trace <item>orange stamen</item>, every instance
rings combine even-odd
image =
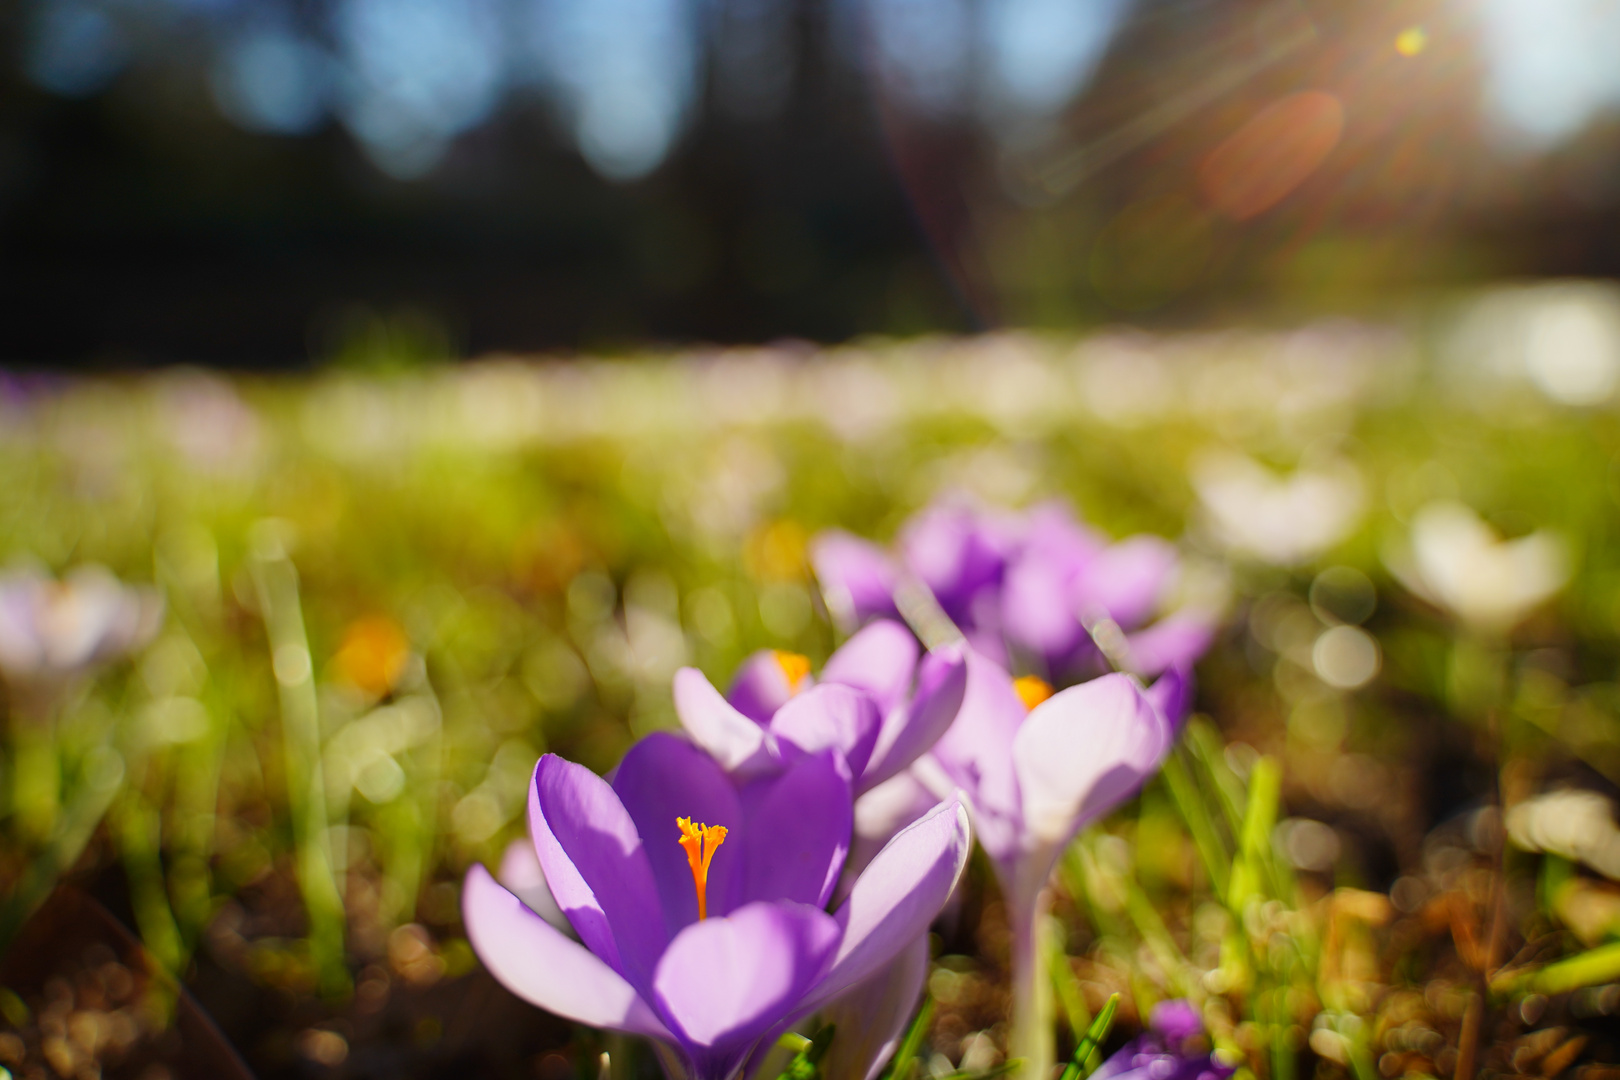
[[[1032,710],[1038,705],[1052,696],[1053,691],[1050,685],[1038,677],[1025,675],[1014,680],[1014,689],[1026,708]]]
[[[811,667],[809,659],[804,655],[782,650],[773,650],[773,658],[781,671],[788,685],[791,694],[797,694],[810,673]]]
[[[706,919],[706,891],[708,872],[716,849],[724,842],[728,831],[726,827],[692,823],[690,818],[681,817],[676,820],[682,835],[679,842],[687,854],[695,885],[699,920]]]

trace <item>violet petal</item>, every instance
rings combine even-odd
[[[821,907],[827,902],[848,852],[853,825],[852,782],[847,764],[834,748],[800,758],[782,776],[756,781],[743,791],[744,825],[739,849],[742,877],[736,903],[745,904],[751,901],[785,899]],[[727,853],[722,846],[716,861]]]
[[[769,731],[781,747],[787,743],[809,754],[829,748],[838,749],[844,756],[852,773],[858,775],[865,769],[881,733],[882,717],[875,702],[865,693],[845,685],[825,682],[792,699],[778,711],[769,724]]]
[[[677,818],[689,818],[696,823],[725,827],[732,832],[716,851],[709,872],[706,895],[709,915],[723,914],[735,905],[745,839],[745,824],[734,785],[712,758],[699,748],[669,732],[652,732],[630,748],[614,775],[613,787],[643,839],[670,938],[698,918],[695,887],[685,849],[681,846]]]
[[[557,901],[590,949],[611,963],[638,989],[645,989],[668,938],[651,867],[636,825],[609,784],[584,767],[547,753],[538,762],[532,787],[531,831],[542,866]],[[604,951],[600,938],[605,930],[615,948]]]
[[[659,964],[653,985],[661,1014],[705,1074],[715,1071],[713,1058],[741,1059],[760,1035],[793,1012],[799,999],[827,970],[837,949],[841,932],[834,918],[811,906],[779,901],[746,904],[727,916],[694,923],[677,934]]]
[[[1194,695],[1194,677],[1189,667],[1175,666],[1166,670],[1146,691],[1146,695],[1170,725],[1173,732],[1179,732],[1189,715]]]
[[[474,865],[465,881],[462,902],[466,930],[476,953],[499,982],[521,998],[548,1011],[581,1023],[666,1040],[672,1039],[668,1031],[628,982],[590,951],[571,940],[525,906],[518,898],[495,882],[483,866]]]
[[[1127,647],[1131,670],[1145,678],[1154,676],[1174,666],[1190,666],[1206,652],[1214,637],[1216,620],[1209,612],[1184,610],[1167,615],[1143,630],[1127,635]]]
[[[822,1076],[847,1077],[851,1080],[874,1080],[900,1044],[918,1004],[929,970],[929,942],[926,934],[903,948],[893,961],[851,989],[823,1010],[823,1019],[836,1025],[836,1034],[822,1066]]]
[[[759,725],[766,725],[774,713],[791,699],[796,692],[807,687],[790,685],[787,677],[773,650],[759,650],[746,659],[739,668],[725,697],[735,709]]]
[[[1022,828],[1023,801],[1010,750],[1028,712],[1006,671],[974,650],[969,650],[966,657],[967,674],[964,698],[955,721],[935,745],[931,755],[950,782],[966,791],[972,803],[978,840],[993,859],[1004,860],[1016,853]]]
[[[1046,861],[1046,866],[1031,865],[1019,885],[1037,889],[1050,871],[1050,862],[1084,824],[1097,818],[1132,796],[1161,761],[1171,742],[1171,728],[1129,675],[1111,674],[1063,691],[1035,708],[1013,742],[1012,752],[1024,801],[1025,845],[1033,861]]]
[[[907,708],[888,713],[871,762],[859,776],[858,792],[867,791],[901,772],[937,743],[954,722],[964,701],[967,677],[966,659],[958,646],[945,646],[928,653],[919,668],[915,697]]]
[[[1081,612],[1094,607],[1107,612],[1116,623],[1127,630],[1141,625],[1157,608],[1179,565],[1179,556],[1174,545],[1158,536],[1141,535],[1123,540],[1106,548],[1087,564],[1075,584],[1074,598]]]
[[[819,1007],[877,971],[907,945],[924,934],[955,888],[972,847],[972,833],[966,812],[955,798],[946,801],[893,838],[860,876],[847,899],[835,915],[845,931],[832,970],[806,1003],[806,1010]]]
[[[810,559],[828,606],[836,620],[847,628],[853,628],[871,616],[896,614],[893,597],[898,578],[897,567],[881,547],[840,530],[828,530],[818,535],[811,544]]]
[[[884,714],[903,705],[911,688],[912,678],[918,661],[919,647],[911,632],[895,621],[884,619],[873,622],[855,634],[829,658],[823,668],[822,681],[838,683],[865,691],[874,699]]]
[[[681,668],[674,677],[673,689],[675,709],[683,727],[696,743],[707,752],[729,773],[753,774],[770,769],[774,758],[774,747],[766,731],[727,702],[702,673],[693,668]]]

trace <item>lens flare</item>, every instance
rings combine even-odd
[[[1237,221],[1249,220],[1278,204],[1314,173],[1341,139],[1344,126],[1344,108],[1334,95],[1321,91],[1305,91],[1286,96],[1263,109],[1224,140],[1204,159],[1199,176],[1201,191],[1211,208]]]

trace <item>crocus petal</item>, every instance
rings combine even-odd
[[[887,714],[871,761],[858,778],[857,794],[868,791],[904,770],[936,743],[952,725],[964,700],[967,676],[966,659],[958,646],[942,646],[925,657],[918,675],[916,694],[909,707]]]
[[[1054,499],[1033,506],[1026,513],[1023,552],[1039,552],[1047,556],[1060,559],[1075,569],[1088,562],[1107,546],[1105,538],[1075,518],[1072,508],[1064,500]]]
[[[782,776],[756,780],[742,792],[744,828],[740,846],[742,877],[737,904],[758,900],[788,899],[818,907],[826,905],[848,852],[853,821],[850,769],[835,748],[800,758]],[[722,846],[715,861],[727,853]]]
[[[823,669],[822,680],[862,689],[875,700],[884,715],[903,705],[910,688],[918,657],[919,647],[913,634],[897,622],[886,619],[875,621],[854,635],[829,658]]]
[[[796,691],[803,688],[790,685],[786,673],[772,650],[760,650],[751,655],[739,668],[725,699],[739,712],[759,724],[766,724],[774,713],[791,699]]]
[[[891,615],[896,613],[893,596],[898,580],[898,569],[881,547],[839,530],[829,530],[819,534],[811,544],[810,559],[830,611],[841,625],[850,629],[874,615]]]
[[[9,573],[0,583],[0,668],[13,680],[28,678],[38,672],[44,662],[44,647],[38,624],[37,616],[44,603],[45,586],[43,580],[28,570]]]
[[[794,1012],[796,1004],[827,970],[840,942],[840,927],[832,917],[812,906],[777,901],[747,904],[724,918],[712,918],[687,926],[671,943],[659,965],[653,984],[661,1014],[704,1074],[722,1076],[717,1059],[741,1060],[761,1034]]]
[[[883,720],[876,704],[866,693],[844,685],[824,683],[797,696],[778,711],[769,724],[769,730],[780,746],[790,745],[811,753],[830,748],[839,750],[844,756],[852,773],[859,775],[865,768],[876,745]]]
[[[692,668],[681,668],[673,678],[673,693],[676,712],[686,732],[729,773],[752,774],[770,769],[773,748],[765,730],[727,702],[702,673]]]
[[[854,835],[849,856],[843,871],[838,902],[842,901],[858,876],[879,852],[903,829],[922,817],[936,806],[942,797],[921,782],[910,769],[889,779],[857,798],[854,809]]]
[[[645,989],[668,938],[651,867],[634,822],[608,783],[584,767],[548,753],[539,760],[531,787],[530,829],[541,865],[556,900],[584,942],[639,989]]]
[[[907,567],[926,584],[946,613],[960,623],[968,614],[974,595],[981,589],[999,583],[1013,543],[1009,524],[961,503],[936,505],[911,518],[899,540]]]
[[[475,865],[469,872],[464,885],[462,905],[466,929],[475,952],[497,980],[519,997],[548,1011],[583,1024],[667,1040],[672,1036],[627,981],[590,951],[571,940],[525,906],[522,901],[494,881],[484,867]]]
[[[920,998],[929,968],[929,941],[925,934],[903,948],[895,959],[866,980],[856,985],[822,1011],[824,1020],[836,1026],[836,1033],[822,1066],[822,1076],[849,1078],[853,1080],[874,1080],[900,1043]]]
[[[1086,639],[1080,608],[1071,594],[1078,570],[1065,559],[1044,553],[1031,552],[1018,560],[1009,568],[1002,591],[1000,619],[1006,635],[1013,643],[1047,660],[1067,656]]]
[[[1168,668],[1145,692],[1147,697],[1169,724],[1173,733],[1178,732],[1186,720],[1191,708],[1194,696],[1194,678],[1190,668],[1182,666]]]
[[[1036,844],[1061,847],[1084,825],[1131,796],[1160,761],[1170,744],[1170,727],[1131,677],[1115,673],[1063,691],[1035,708],[1014,739],[1012,752],[1023,797],[1023,818],[1028,835]]]
[[[1166,616],[1144,630],[1127,635],[1127,657],[1132,671],[1145,678],[1154,676],[1172,667],[1193,665],[1205,652],[1213,640],[1217,621],[1209,611],[1183,610]]]
[[[512,840],[504,851],[497,877],[500,884],[515,895],[530,909],[560,931],[572,933],[571,925],[554,898],[547,884],[532,841],[526,837]]]
[[[696,892],[686,852],[681,845],[677,818],[686,817],[697,823],[725,827],[733,832],[717,850],[710,867],[706,894],[709,913],[722,915],[734,905],[742,858],[744,821],[735,787],[711,756],[670,732],[653,732],[632,746],[614,774],[613,787],[644,841],[669,937],[697,919]]]
[[[896,836],[863,872],[836,916],[845,931],[831,972],[806,1003],[806,1010],[818,1008],[876,972],[908,944],[924,935],[955,887],[971,851],[972,835],[966,812],[957,799],[949,799]]]
[[[1178,567],[1179,559],[1174,545],[1157,536],[1143,535],[1126,539],[1105,549],[1086,565],[1075,582],[1073,597],[1078,610],[1083,613],[1092,608],[1100,609],[1122,627],[1128,629],[1138,626],[1153,613]]]
[[[1161,1035],[1171,1047],[1178,1047],[1187,1040],[1202,1034],[1204,1027],[1201,1015],[1196,1007],[1185,999],[1173,999],[1159,1002],[1153,1006],[1149,1016],[1149,1023],[1152,1029]]]
[[[967,676],[964,698],[955,721],[934,746],[931,756],[950,783],[965,790],[974,809],[977,838],[994,860],[1006,859],[1016,851],[1022,827],[1023,801],[1010,750],[1028,712],[1006,671],[971,648],[966,655]]]

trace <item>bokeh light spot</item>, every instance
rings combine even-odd
[[[71,1],[41,5],[26,42],[24,63],[29,79],[45,89],[62,96],[79,97],[91,95],[106,86],[123,67],[127,59],[127,46],[114,21],[97,6]]]
[[[1571,295],[1543,305],[1530,316],[1526,337],[1525,364],[1532,381],[1553,400],[1570,405],[1596,406],[1610,399],[1620,378],[1620,314],[1612,303],[1605,304],[1595,298]]]
[[[684,129],[697,93],[703,46],[694,6],[682,0],[535,0],[532,15],[532,47],[551,95],[582,156],[598,174],[613,181],[630,182],[646,176],[666,159]]]
[[[296,36],[279,30],[265,30],[251,33],[223,50],[215,65],[211,80],[216,102],[231,120],[248,131],[286,135],[305,134],[317,127],[325,117],[330,77],[330,61],[320,49]]]
[[[1304,91],[1281,98],[1259,112],[1213,150],[1200,167],[1200,187],[1210,207],[1235,220],[1249,220],[1276,205],[1313,174],[1340,140],[1344,124],[1344,108],[1335,96],[1321,91]]]
[[[1109,47],[1130,6],[1128,0],[1092,0],[1086,4],[1067,3],[1062,0],[997,0],[983,9],[984,38],[989,49],[992,73],[999,92],[1016,107],[1041,114],[1062,108],[1087,81]]]
[[[1414,57],[1423,52],[1428,43],[1428,34],[1424,27],[1417,25],[1406,28],[1399,33],[1395,40],[1395,49],[1401,56]]]

